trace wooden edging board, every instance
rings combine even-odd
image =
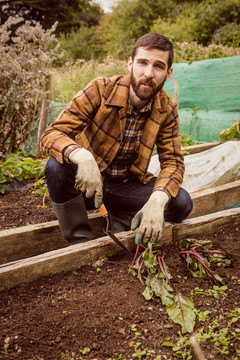
[[[8,289],[17,285],[35,280],[44,275],[48,275],[70,270],[72,270],[95,261],[101,256],[107,255],[110,252],[117,252],[121,249],[108,237],[104,237],[81,244],[69,246],[65,248],[52,251],[34,257],[0,265],[0,290]],[[185,220],[180,224],[167,225],[169,238],[165,236],[165,242],[176,242],[181,238],[191,234],[211,233],[227,225],[239,226],[240,212],[240,208],[235,208],[224,211],[206,215],[191,219]],[[134,250],[136,246],[134,243],[135,232],[129,231],[130,232],[119,233],[118,237],[129,249]],[[131,256],[128,261],[131,262]]]
[[[19,228],[1,231],[0,232],[0,264],[25,258],[37,255],[60,248],[66,247],[68,244],[63,238],[60,231],[57,220],[45,223],[26,226]],[[234,205],[240,202],[240,180],[234,182],[211,188],[198,191],[191,194],[193,202],[193,209],[189,217],[190,218],[197,217],[222,210],[228,205]],[[96,239],[104,236],[103,230],[105,226],[105,221],[98,212],[89,214],[89,218],[93,232],[93,238]]]
[[[197,191],[191,193],[191,197],[193,202],[193,208],[188,218],[191,218],[208,214],[223,210],[240,203],[240,180],[236,181],[217,186]]]
[[[68,242],[63,239],[59,226],[58,220],[49,222],[25,226],[14,229],[0,231],[0,264],[25,258],[41,254],[45,252],[61,248],[68,246]],[[103,230],[105,225],[104,219],[97,213],[92,213],[88,215],[93,232],[93,238],[98,238],[104,236]]]
[[[182,150],[186,151],[190,154],[195,154],[204,151],[208,150],[223,143],[223,141],[218,141],[214,142],[200,144],[192,145],[184,147],[182,147]]]

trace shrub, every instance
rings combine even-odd
[[[224,45],[236,47],[239,47],[240,45],[240,24],[233,23],[229,23],[216,30],[213,36],[213,41],[216,43],[220,43]]]
[[[190,43],[184,42],[182,43],[174,42],[174,63],[185,62],[190,63],[190,62],[210,59],[217,58],[221,58],[235,56],[240,56],[240,48],[236,48],[214,44],[211,44],[207,46],[200,45],[195,42]]]
[[[82,25],[80,29],[74,30],[67,34],[61,33],[58,39],[61,43],[61,47],[69,57],[75,60],[81,59],[90,60],[95,57],[95,51],[94,51],[96,39],[93,30],[83,25]]]
[[[0,116],[1,120],[0,127],[0,152],[7,153],[16,152],[27,137],[30,125],[40,105],[43,98],[46,97],[46,82],[49,75],[48,70],[57,56],[59,56],[58,52],[59,44],[53,33],[56,27],[56,23],[50,30],[44,30],[39,22],[33,21],[29,21],[23,22],[23,18],[15,18],[10,17],[4,24],[0,26],[0,82],[1,86],[0,99]]]

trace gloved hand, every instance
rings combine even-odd
[[[76,178],[76,182],[79,188],[83,193],[86,192],[86,197],[89,198],[93,197],[96,192],[95,201],[95,205],[97,200],[98,200],[101,205],[103,195],[102,194],[102,179],[100,171],[96,162],[92,154],[87,150],[83,148],[78,148],[71,152],[68,157],[70,161],[74,163],[78,166]]]
[[[164,224],[164,209],[169,199],[168,195],[163,191],[156,191],[151,194],[149,199],[139,212],[135,216],[132,221],[131,226],[131,230],[135,230],[138,228],[135,239],[135,244],[141,243],[145,244],[150,240],[153,242],[159,242],[162,236]]]

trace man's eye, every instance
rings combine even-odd
[[[154,66],[158,69],[164,69],[164,65],[160,64],[158,64]]]

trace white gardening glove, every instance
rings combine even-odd
[[[86,198],[92,198],[96,192],[95,201],[95,205],[97,200],[98,200],[101,205],[102,201],[102,179],[100,171],[96,162],[91,152],[83,148],[78,148],[71,152],[68,157],[70,161],[78,166],[76,177],[76,182],[79,188],[83,193],[86,192]]]
[[[135,239],[135,244],[141,243],[145,244],[150,240],[153,242],[159,242],[162,236],[164,224],[164,209],[170,197],[163,191],[156,191],[151,194],[149,199],[139,212],[135,216],[132,221],[131,226],[131,230],[135,230],[138,228]]]

